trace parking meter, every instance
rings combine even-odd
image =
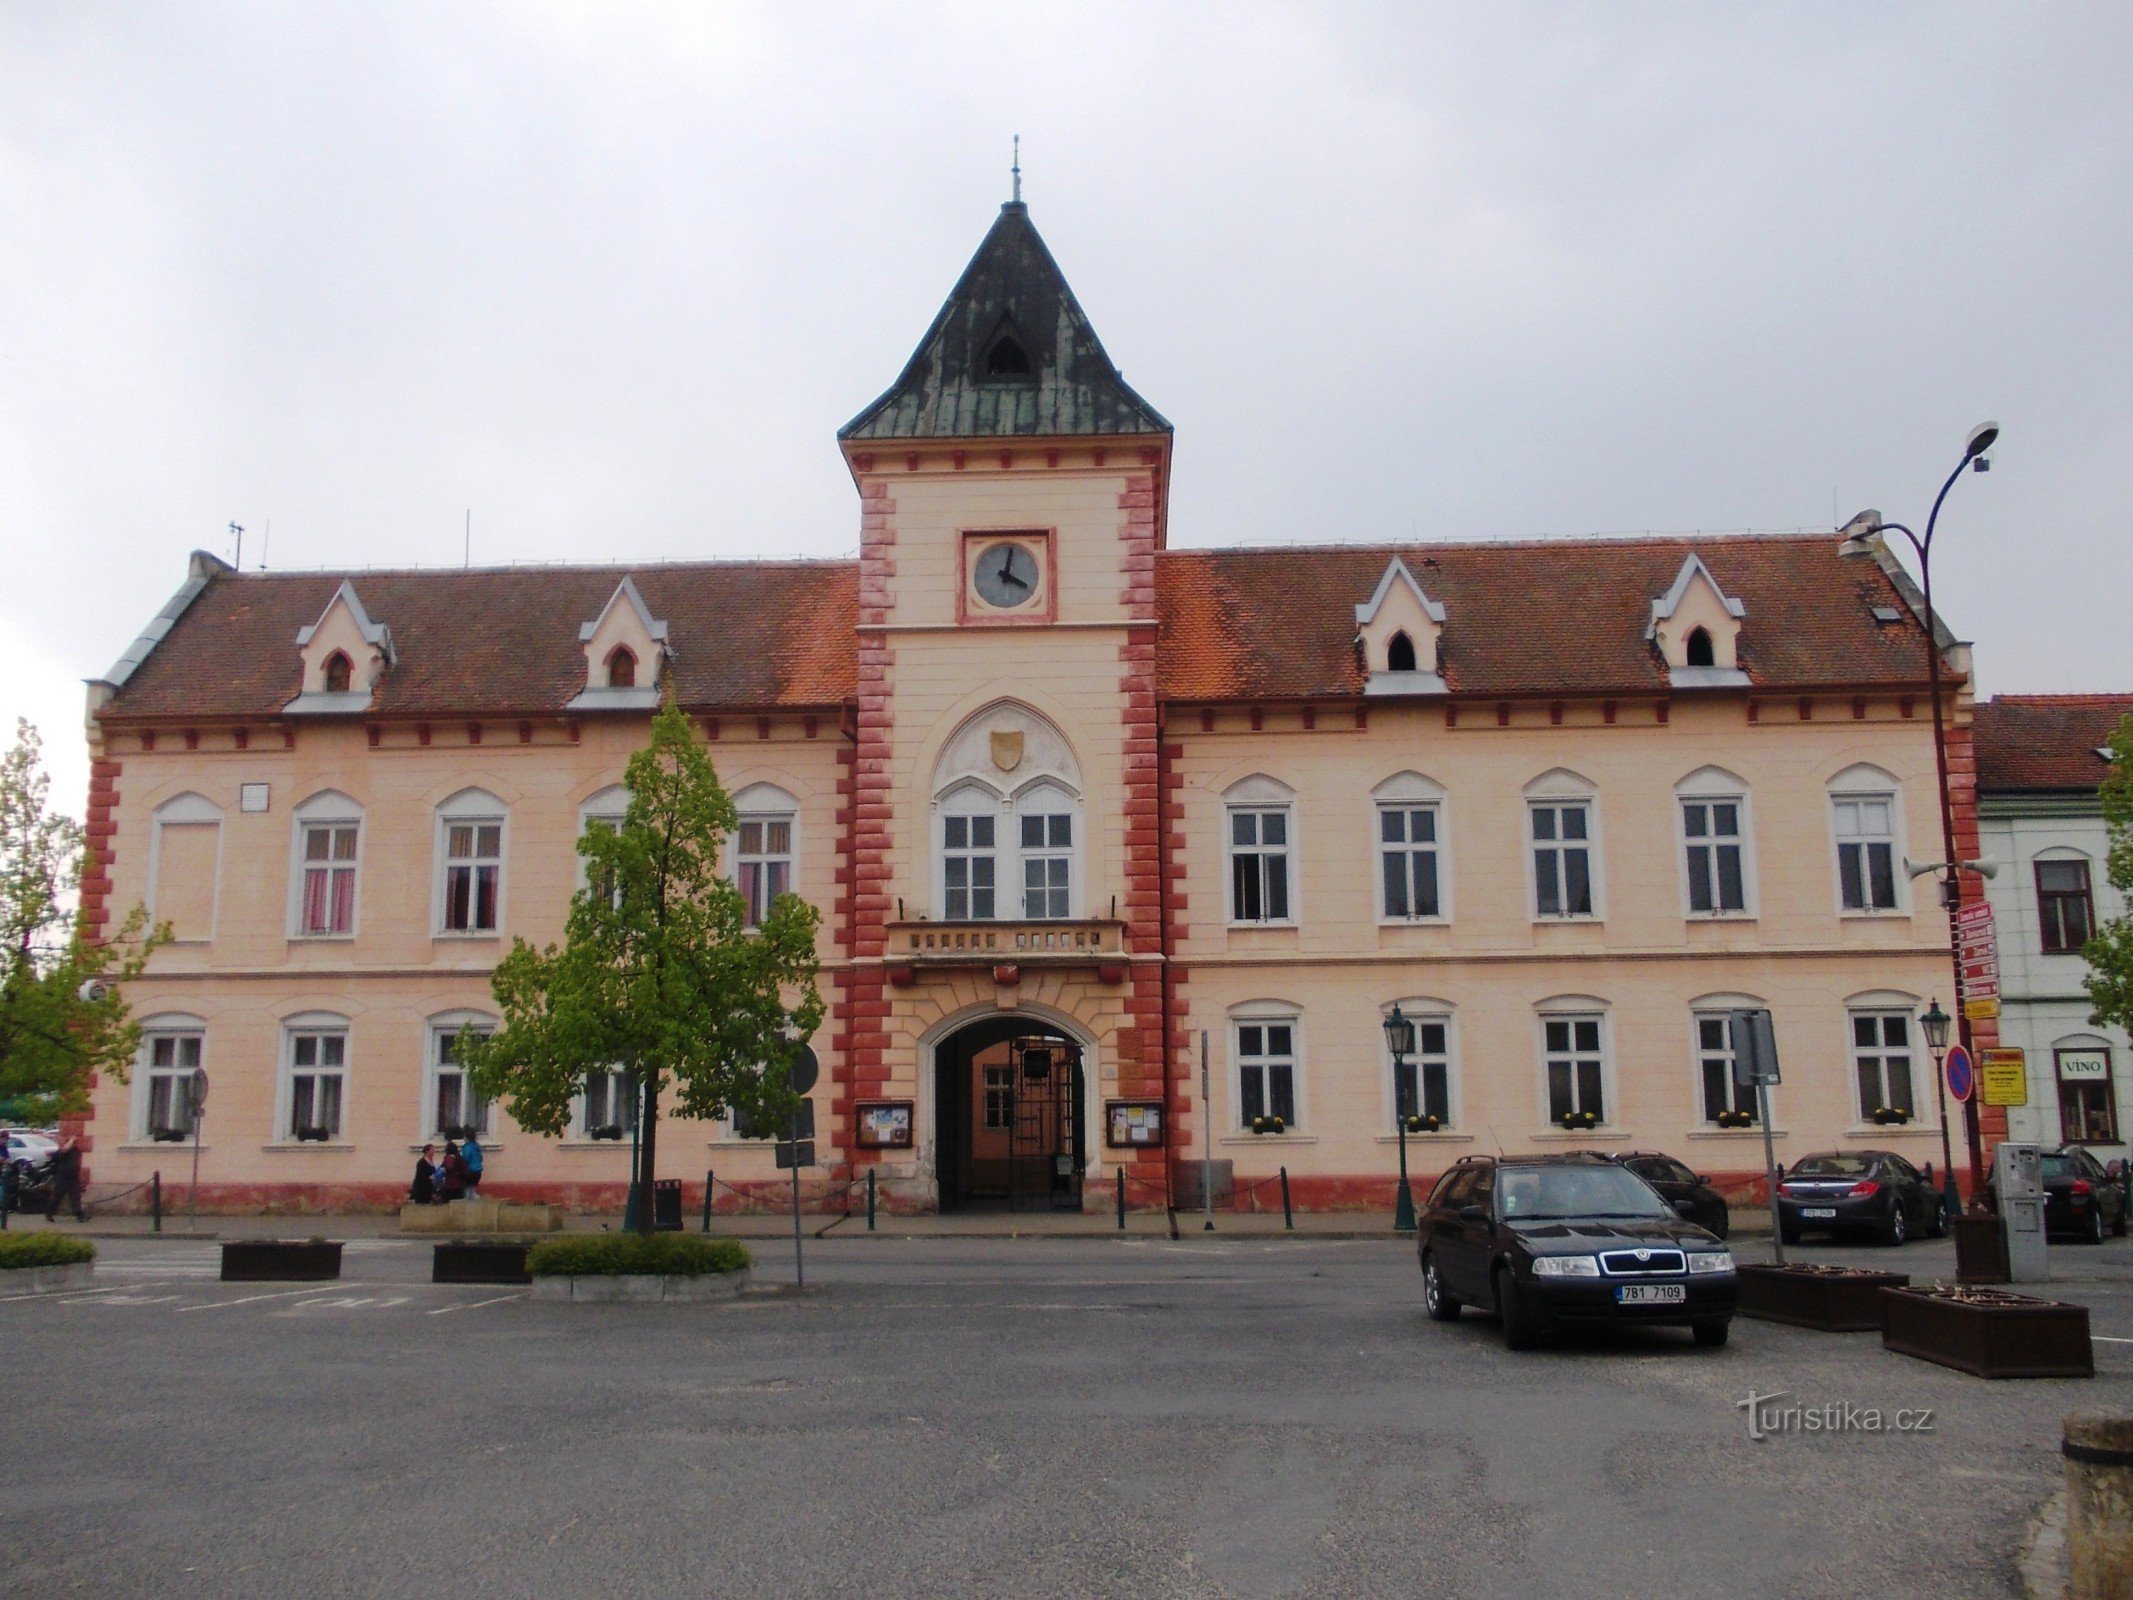
[[[1995,1152],[1993,1182],[2006,1235],[2009,1276],[2015,1282],[2044,1281],[2049,1277],[2044,1213],[2045,1201],[2041,1167],[2042,1148],[2033,1144],[2002,1143]]]

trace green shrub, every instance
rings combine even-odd
[[[95,1244],[86,1238],[46,1231],[0,1232],[0,1271],[69,1265],[91,1261],[96,1253]]]
[[[619,1275],[697,1276],[740,1271],[752,1265],[750,1253],[736,1240],[674,1233],[653,1234],[624,1233],[571,1236],[540,1241],[529,1248],[527,1267],[533,1276]]]

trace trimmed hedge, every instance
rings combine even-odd
[[[607,1275],[699,1276],[741,1271],[753,1264],[749,1252],[737,1240],[671,1233],[655,1234],[618,1233],[574,1236],[542,1240],[528,1249],[526,1266],[532,1276]]]
[[[93,1260],[96,1254],[95,1244],[87,1238],[46,1231],[0,1232],[0,1271],[72,1265]]]

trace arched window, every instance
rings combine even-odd
[[[329,655],[324,665],[323,676],[325,691],[331,693],[345,693],[351,691],[352,663],[346,652],[336,650]]]
[[[999,796],[974,782],[960,786],[939,802],[942,917],[948,921],[991,920],[998,915]]]
[[[1076,844],[1076,803],[1071,795],[1054,783],[1041,783],[1023,791],[1015,797],[1017,840],[1021,870],[1021,915],[1028,919],[1062,920],[1071,916]]]
[[[1698,1083],[1698,1104],[1703,1122],[1718,1127],[1750,1127],[1755,1126],[1757,1099],[1754,1087],[1736,1084],[1733,1074],[1734,1057],[1728,1018],[1733,1010],[1766,1008],[1766,1000],[1746,994],[1721,992],[1699,996],[1690,1002],[1693,1057]]]
[[[341,1136],[349,1060],[349,1018],[336,1013],[316,1012],[284,1018],[277,1138],[293,1142],[333,1142]]]
[[[1569,1128],[1597,1126],[1611,1121],[1612,1077],[1609,1054],[1607,1003],[1597,997],[1565,994],[1542,1001],[1536,1009],[1541,1035],[1543,1086],[1549,1123]]]
[[[355,932],[363,807],[345,794],[328,789],[307,798],[294,809],[296,863],[293,875],[291,919],[293,936],[307,938],[346,938]]]
[[[1253,1124],[1279,1120],[1278,1132],[1294,1131],[1303,1124],[1301,1007],[1293,1002],[1270,999],[1246,1002],[1231,1008],[1229,1015],[1237,1127],[1257,1132]]]
[[[1715,653],[1713,641],[1709,629],[1699,626],[1691,630],[1685,642],[1685,660],[1687,665],[1694,667],[1710,667],[1715,665]]]
[[[1417,657],[1414,644],[1406,631],[1395,632],[1388,643],[1386,665],[1388,672],[1412,672],[1417,670]]]
[[[617,645],[607,658],[607,671],[608,687],[618,689],[632,688],[636,686],[637,658],[627,646]]]
[[[454,795],[438,807],[438,928],[445,934],[493,934],[499,929],[506,808],[500,799],[479,789],[466,789]]]
[[[1229,872],[1229,920],[1234,924],[1294,922],[1291,890],[1295,808],[1294,791],[1277,779],[1257,773],[1230,786],[1224,793]]]
[[[195,1015],[172,1012],[142,1019],[140,1048],[136,1058],[136,1137],[173,1142],[191,1135],[194,1105],[191,1089],[192,1074],[203,1066],[205,1020]]]
[[[1447,917],[1449,877],[1445,864],[1444,789],[1420,773],[1405,771],[1388,778],[1372,791],[1377,813],[1377,847],[1379,855],[1379,917],[1387,922],[1426,921]]]
[[[1830,782],[1832,822],[1837,859],[1840,908],[1845,915],[1900,912],[1905,881],[1896,868],[1902,856],[1900,788],[1892,774],[1862,763],[1846,769]]]
[[[1530,782],[1526,788],[1535,919],[1586,918],[1600,916],[1600,881],[1597,847],[1597,803],[1595,786],[1583,776],[1558,767]]]
[[[169,923],[174,940],[181,943],[212,940],[218,889],[221,809],[199,793],[188,792],[164,801],[155,808],[150,865],[151,909],[156,921]]]
[[[1676,786],[1685,872],[1686,910],[1691,917],[1736,917],[1750,915],[1752,875],[1749,845],[1747,786],[1739,776],[1716,766],[1706,766],[1682,779]]]
[[[430,1046],[427,1059],[428,1090],[424,1098],[423,1137],[464,1140],[471,1133],[485,1138],[489,1131],[489,1105],[468,1083],[459,1055],[459,1040],[463,1029],[482,1036],[494,1031],[497,1019],[486,1012],[455,1010],[429,1017]]]
[[[1001,916],[1058,921],[1081,915],[1081,788],[1078,764],[1070,745],[1055,725],[1026,706],[1004,701],[974,714],[947,740],[934,767],[936,913],[947,920],[985,920]]]
[[[739,820],[732,844],[734,881],[747,904],[746,927],[759,927],[775,898],[794,889],[798,802],[788,791],[768,782],[749,785],[733,797]]]

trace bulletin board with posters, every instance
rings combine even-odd
[[[1137,1148],[1160,1147],[1164,1141],[1162,1101],[1158,1100],[1108,1100],[1106,1104],[1106,1145],[1113,1148]]]
[[[907,1149],[913,1146],[913,1103],[908,1100],[860,1101],[856,1108],[857,1147],[872,1149]]]

